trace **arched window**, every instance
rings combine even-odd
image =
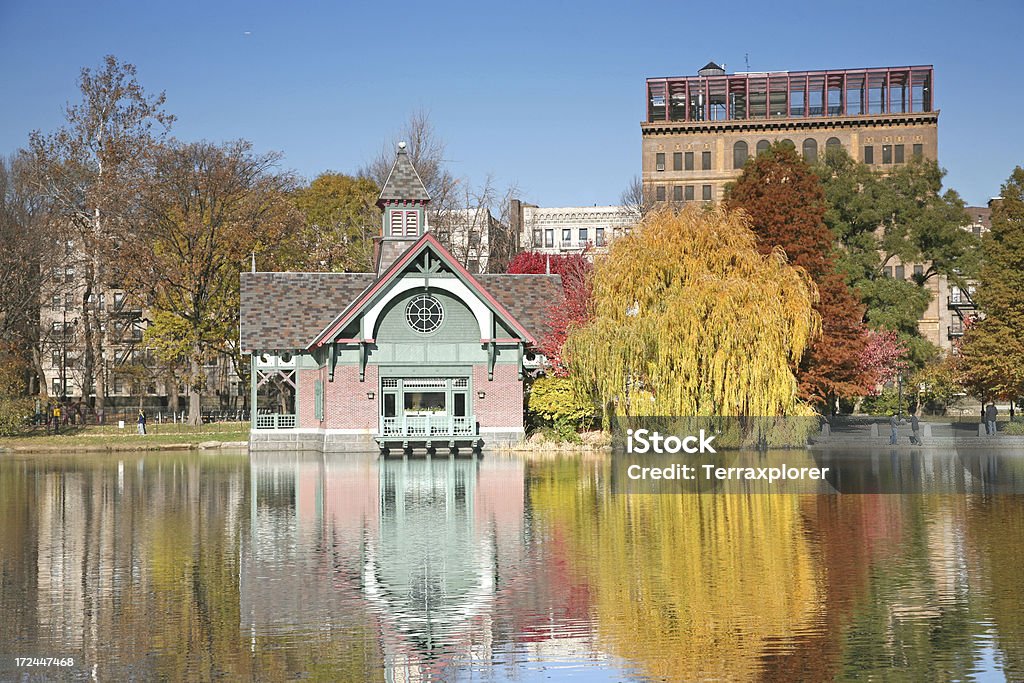
[[[759,140],[756,145],[756,154],[759,155],[769,149],[770,145],[769,141],[765,140]]]
[[[842,145],[839,139],[835,137],[831,137],[827,139],[825,147],[827,152],[832,149],[841,149]]]
[[[804,160],[809,163],[813,163],[817,161],[818,146],[816,140],[812,138],[808,138],[803,142],[802,151]]]
[[[734,169],[740,169],[743,167],[748,156],[748,146],[746,142],[741,140],[734,143],[733,152],[734,155],[733,164]]]
[[[785,138],[780,141],[780,144],[789,146],[793,149],[795,150],[795,144],[792,139]]]

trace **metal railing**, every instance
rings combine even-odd
[[[292,429],[296,427],[296,415],[292,414],[280,414],[273,413],[269,414],[260,414],[256,415],[255,424],[255,429]]]
[[[965,291],[961,291],[959,294],[952,294],[947,297],[947,307],[951,309],[975,309],[976,305],[969,293]]]
[[[429,415],[417,416],[401,416],[381,418],[381,436],[386,437],[417,438],[425,438],[459,436],[478,436],[477,424],[474,416]]]

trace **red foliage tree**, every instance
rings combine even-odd
[[[875,388],[894,380],[899,373],[908,367],[907,359],[908,349],[896,331],[880,331],[868,330],[866,334],[865,344],[861,356],[861,363],[866,382],[872,384]]]
[[[536,252],[522,252],[512,259],[506,271],[511,274],[556,274],[561,276],[564,297],[563,301],[553,303],[548,310],[549,333],[539,341],[540,349],[551,365],[552,374],[563,377],[567,372],[562,357],[562,347],[571,328],[587,323],[591,296],[590,276],[593,266],[585,254],[549,255]]]
[[[785,251],[791,263],[805,269],[819,288],[819,301],[816,308],[822,318],[823,335],[811,344],[797,369],[797,377],[802,398],[832,410],[836,398],[862,394],[873,386],[872,379],[863,369],[861,359],[867,339],[863,319],[864,309],[836,270],[833,258],[834,238],[823,219],[827,208],[820,181],[790,144],[778,143],[748,162],[736,183],[729,188],[725,202],[727,207],[746,211],[752,219],[752,228],[758,237],[761,250],[766,253],[779,246]]]

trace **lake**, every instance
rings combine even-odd
[[[739,493],[633,494],[615,489],[613,468],[606,455],[544,455],[381,460],[376,456],[179,453],[43,455],[0,454],[0,680],[240,680],[443,681],[642,680],[1024,680],[1024,498],[991,494],[841,495]],[[16,659],[61,657],[68,666],[26,667]],[[921,471],[942,472],[926,463],[949,455],[938,452],[922,457]]]

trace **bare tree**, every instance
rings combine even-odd
[[[410,157],[431,199],[428,216],[431,231],[464,266],[470,267],[474,262],[487,263],[487,270],[500,273],[518,250],[518,238],[509,220],[511,200],[519,197],[519,189],[513,183],[500,196],[491,173],[477,187],[467,179],[454,177],[445,166],[445,145],[425,112],[419,111],[412,114],[399,135],[383,146],[380,152],[360,171],[360,175],[369,176],[382,188],[393,165],[398,141],[406,141]],[[495,210],[502,218],[494,218]]]
[[[491,236],[489,248],[488,271],[492,273],[504,273],[511,262],[520,249],[520,239],[518,222],[518,217],[513,215],[512,207],[513,201],[521,199],[520,189],[516,183],[512,183],[505,190],[498,202],[497,228]]]
[[[637,220],[642,219],[655,205],[655,200],[650,188],[645,188],[643,184],[642,179],[638,176],[634,176],[620,197],[620,201],[624,209],[629,213]]]
[[[402,141],[406,142],[409,156],[431,198],[431,213],[437,213],[457,208],[456,193],[459,182],[448,170],[445,165],[446,144],[437,133],[427,113],[423,111],[417,111],[412,114],[398,135],[382,146],[379,152],[358,174],[374,180],[382,188],[394,163],[398,142]]]

